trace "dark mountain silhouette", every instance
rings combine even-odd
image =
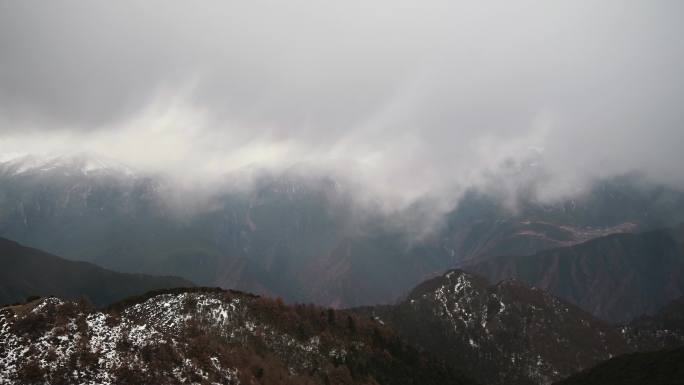
[[[651,352],[632,353],[619,356],[602,363],[592,368],[585,370],[557,383],[557,385],[641,385],[645,384],[652,385],[673,385],[684,384],[684,348],[677,348]]]
[[[42,296],[53,295],[68,299],[86,297],[96,305],[103,306],[135,294],[143,293],[152,289],[194,286],[190,281],[175,277],[162,277],[146,275],[117,273],[86,262],[69,261],[36,249],[25,247],[15,242],[0,238],[0,304],[13,303],[23,301],[29,296]]]
[[[646,315],[639,317],[623,328],[631,343],[639,346],[641,350],[647,350],[651,351],[665,349],[669,349],[684,345],[684,297],[680,297],[670,303],[654,315]]]

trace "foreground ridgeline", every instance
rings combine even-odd
[[[0,309],[0,385],[19,384],[383,384],[487,384],[546,385],[566,379],[573,384],[589,379],[592,383],[633,384],[623,373],[630,373],[650,384],[676,384],[681,365],[671,363],[679,358],[684,344],[684,298],[675,301],[653,316],[644,316],[622,327],[610,324],[541,290],[510,280],[492,285],[483,278],[457,269],[418,285],[400,304],[341,310],[326,309],[312,305],[286,305],[280,300],[216,288],[186,288],[157,290],[95,310],[85,299],[77,302],[48,297]],[[662,353],[637,355],[633,353],[658,351]]]
[[[217,289],[195,288],[158,291],[124,301],[102,310],[92,310],[87,304],[48,298],[0,309],[0,384],[70,384],[77,383],[124,384],[474,384],[466,377],[425,353],[421,353],[402,342],[393,331],[374,320],[347,312],[324,309],[310,305],[286,306],[280,301],[242,293]]]
[[[435,353],[447,362],[461,368],[480,382],[488,384],[550,384],[618,355],[633,351],[653,350],[682,345],[684,341],[684,328],[681,321],[681,304],[676,302],[654,317],[645,318],[626,326],[614,326],[598,319],[584,311],[539,289],[529,287],[518,281],[509,280],[493,285],[481,277],[458,270],[453,270],[440,277],[425,282],[414,289],[405,301],[393,306],[379,306],[357,309],[359,313],[372,316],[392,327],[411,343]]]

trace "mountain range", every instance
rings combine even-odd
[[[86,262],[70,261],[0,238],[0,257],[3,267],[0,283],[1,302],[17,302],[0,310],[0,382],[66,382],[65,366],[82,381],[104,383],[174,383],[188,377],[230,383],[256,381],[260,383],[382,383],[462,383],[547,385],[581,372],[590,373],[595,364],[601,376],[610,376],[614,363],[604,367],[602,362],[629,353],[673,349],[684,346],[684,296],[651,315],[646,314],[623,326],[611,324],[541,289],[510,278],[492,285],[483,277],[455,269],[419,284],[397,305],[380,305],[343,310],[319,308],[313,305],[284,305],[282,301],[223,289],[187,288],[193,284],[179,278],[116,273]],[[627,356],[623,359],[649,362],[651,356]],[[195,344],[211,346],[209,353],[202,353]],[[20,300],[33,295],[44,296],[26,303]],[[82,337],[61,339],[62,332]],[[95,309],[81,298],[89,298],[100,310]],[[654,355],[656,360],[667,360],[670,355]],[[371,342],[371,351],[358,349]],[[113,363],[103,365],[103,356]]]
[[[164,176],[140,173],[116,162],[80,155],[46,158],[27,156],[0,163],[0,237],[0,303],[14,303],[0,309],[0,383],[113,383],[482,384],[549,385],[558,381],[624,381],[619,372],[627,364],[637,377],[657,381],[674,377],[664,371],[684,341],[684,224],[684,193],[651,184],[634,175],[598,181],[590,189],[570,199],[545,202],[531,192],[517,195],[515,202],[490,190],[468,190],[452,209],[439,211],[427,197],[404,209],[388,212],[375,202],[362,200],[344,181],[296,167],[279,173],[255,172],[246,176],[229,175],[218,184],[188,186]]]
[[[419,284],[402,303],[343,310],[301,304],[285,305],[282,300],[217,288],[181,288],[156,290],[95,309],[88,304],[51,297],[0,308],[0,383],[49,383],[154,384],[158,383],[293,384],[550,384],[567,378],[568,383],[595,383],[604,378],[622,384],[626,373],[642,379],[678,379],[671,370],[677,370],[676,360],[684,343],[684,298],[674,302],[655,315],[642,317],[627,326],[613,326],[541,290],[516,281],[504,281],[492,286],[483,278],[457,269]],[[662,353],[632,354],[658,350]]]
[[[653,186],[632,175],[599,182],[582,196],[550,204],[522,195],[514,210],[506,206],[498,195],[476,190],[467,192],[453,210],[439,215],[432,231],[418,235],[411,232],[425,220],[430,204],[420,202],[398,213],[386,213],[372,205],[360,203],[350,187],[331,177],[295,168],[279,173],[253,173],[249,189],[227,176],[218,186],[185,190],[163,176],[147,174],[89,155],[42,159],[29,156],[0,163],[0,235],[69,259],[87,261],[121,272],[179,276],[201,285],[226,287],[282,297],[291,302],[311,302],[338,307],[391,303],[404,296],[411,287],[454,266],[488,257],[526,255],[557,247],[575,245],[607,234],[648,230],[684,221],[684,194],[664,187]]]

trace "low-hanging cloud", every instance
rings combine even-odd
[[[211,178],[250,164],[283,168],[296,163],[314,164],[356,179],[365,191],[403,205],[423,196],[454,197],[466,187],[491,183],[493,174],[512,173],[533,163],[544,177],[544,195],[560,196],[596,178],[637,171],[661,183],[684,187],[682,144],[684,140],[684,48],[680,18],[684,5],[678,1],[516,1],[467,2],[453,1],[267,1],[190,3],[179,1],[55,2],[5,1],[0,6],[0,152],[98,152],[140,168]]]

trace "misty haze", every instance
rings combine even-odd
[[[9,0],[0,2],[0,384],[522,384],[684,384],[684,26],[684,3],[677,1],[373,1],[73,1],[51,2]]]

